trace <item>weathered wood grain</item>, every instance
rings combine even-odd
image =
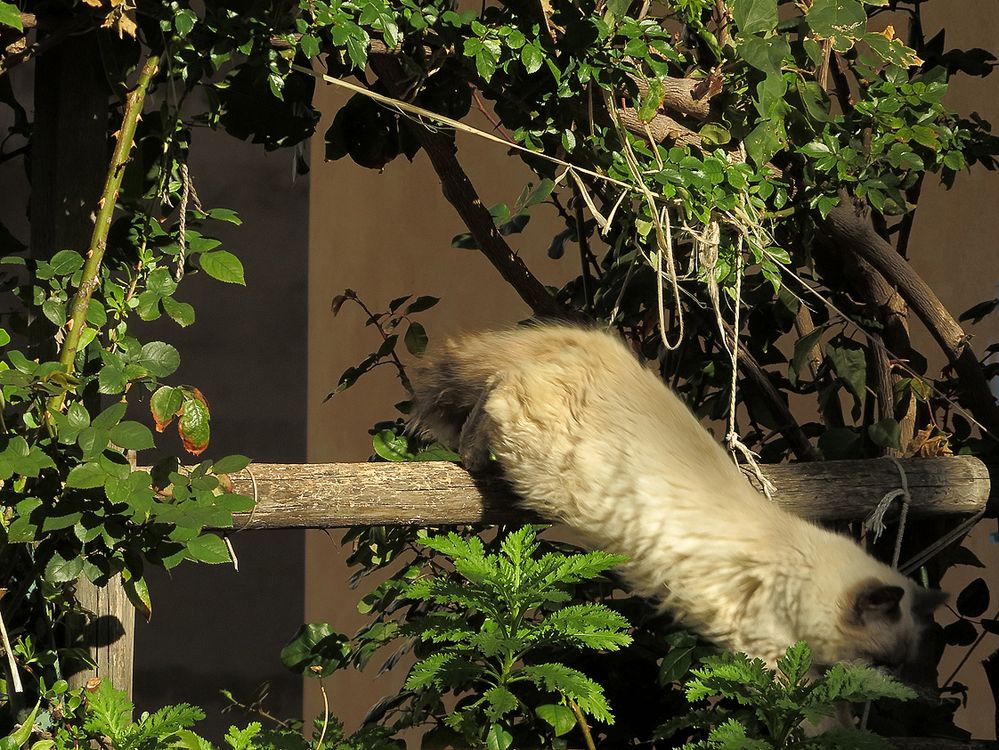
[[[233,477],[235,491],[252,496],[254,492],[250,472],[255,480],[258,505],[252,513],[237,515],[235,527],[264,528],[325,528],[383,524],[428,525],[513,523],[542,520],[519,509],[515,495],[498,475],[472,478],[463,468],[443,461],[416,463],[256,464]],[[764,467],[764,473],[778,489],[774,500],[800,516],[824,520],[860,519],[867,516],[887,492],[901,486],[897,466],[889,460],[860,461],[834,461]],[[912,501],[911,512],[916,515],[969,514],[982,510],[988,498],[990,487],[987,467],[976,458],[962,457],[899,460],[907,476]]]
[[[135,620],[135,611],[124,590],[120,577],[115,577],[103,587],[97,587],[84,576],[77,581],[77,596],[80,604],[95,615],[86,635],[86,643],[96,663],[96,669],[82,671],[73,675],[69,680],[72,688],[83,687],[90,678],[101,677],[132,697]]]

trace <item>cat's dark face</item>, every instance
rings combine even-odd
[[[935,675],[933,645],[930,638],[934,612],[947,598],[943,592],[925,589],[909,581],[903,586],[888,583],[872,578],[860,583],[847,593],[839,629],[844,637],[844,652],[853,654],[844,658],[859,659],[874,666],[883,667],[904,682],[920,685],[932,683]]]

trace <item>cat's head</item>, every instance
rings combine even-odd
[[[935,658],[931,636],[934,611],[947,600],[945,592],[926,589],[898,575],[887,581],[877,577],[865,579],[848,588],[840,602],[841,610],[838,629],[843,638],[844,659],[855,659],[886,669],[903,681],[916,684],[928,684],[933,682]]]

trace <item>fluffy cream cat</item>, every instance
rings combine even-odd
[[[808,641],[817,666],[855,659],[899,669],[917,659],[923,631],[941,598],[869,556],[853,541],[793,516],[759,494],[675,394],[613,334],[573,327],[539,326],[471,335],[452,340],[418,366],[415,376],[414,424],[458,448],[469,471],[484,469],[491,450],[526,507],[577,530],[591,544],[629,557],[620,572],[633,591],[657,602],[687,625],[725,648],[744,652],[772,664],[796,640]]]

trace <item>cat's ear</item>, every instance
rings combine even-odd
[[[870,579],[859,586],[854,594],[852,611],[856,619],[862,624],[877,619],[899,620],[901,614],[899,603],[905,593],[905,589],[895,585],[890,585],[876,579]]]

